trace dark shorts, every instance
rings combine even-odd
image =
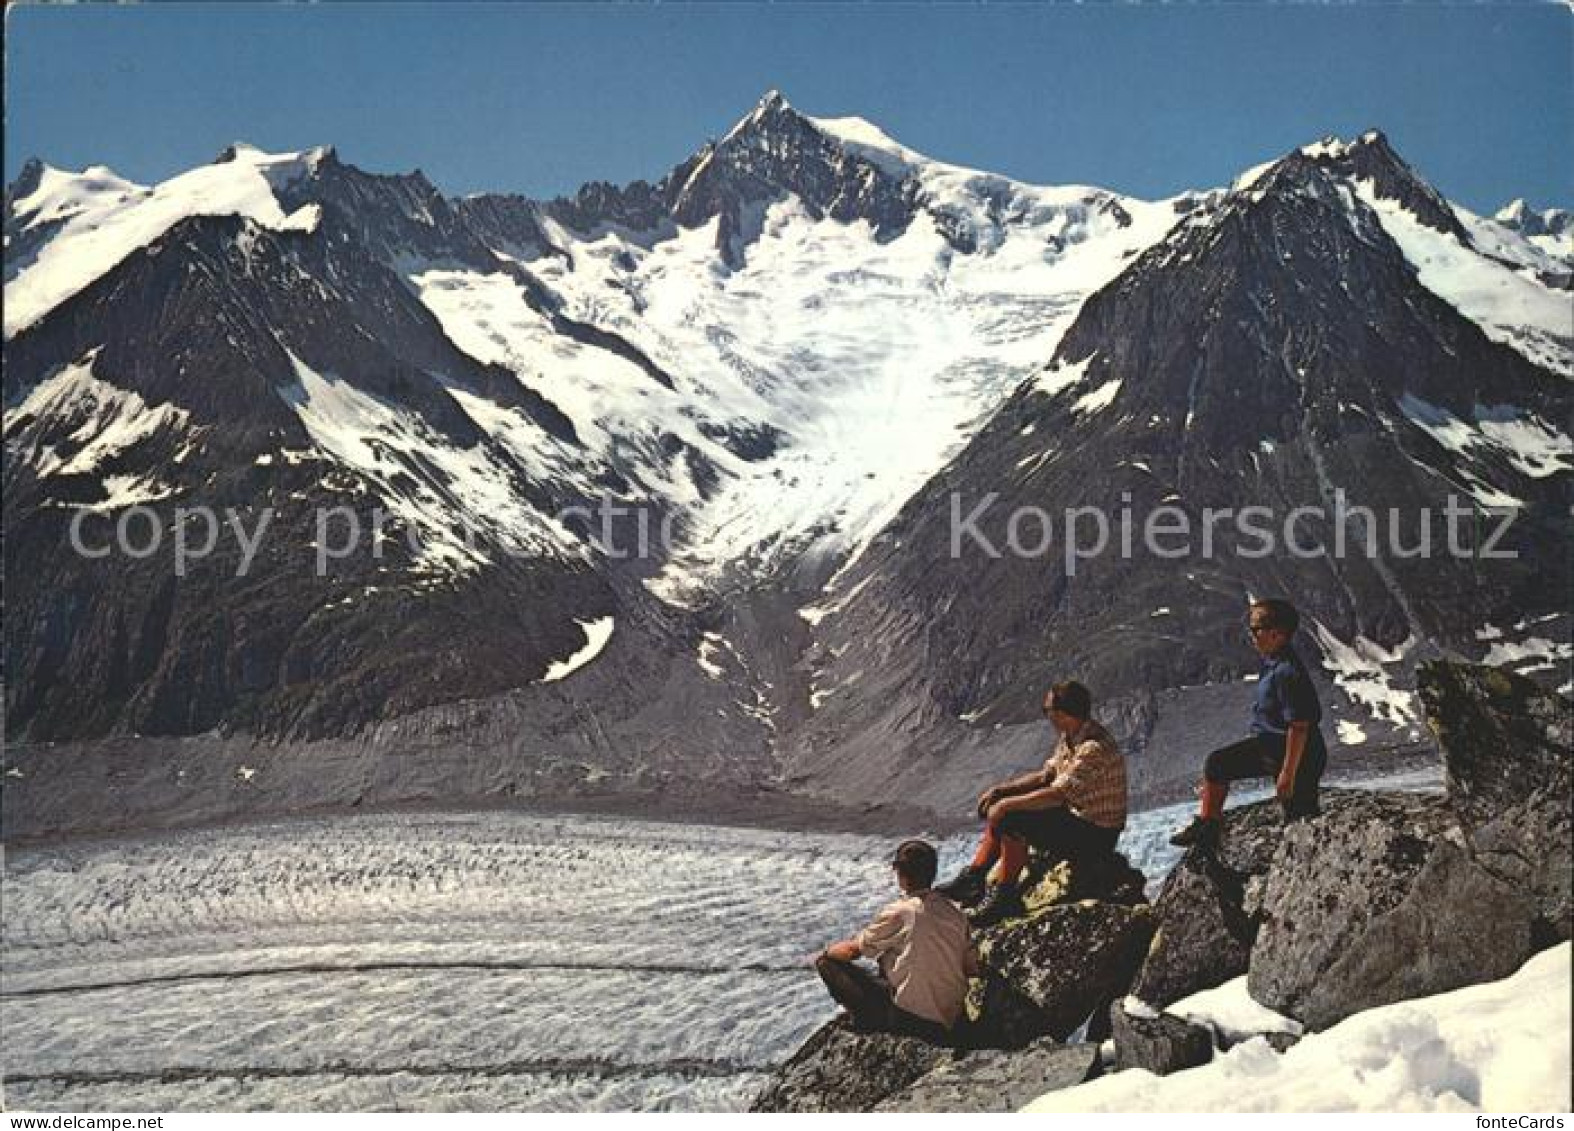
[[[1205,759],[1204,776],[1210,783],[1223,784],[1243,779],[1266,778],[1276,779],[1283,764],[1286,742],[1282,735],[1254,735],[1249,738],[1214,751]],[[1310,736],[1298,770],[1290,807],[1291,813],[1310,816],[1318,811],[1318,788],[1327,764],[1326,743],[1315,730]]]
[[[1000,820],[997,827],[1001,834],[1022,838],[1038,849],[1065,859],[1113,852],[1122,830],[1101,827],[1078,817],[1061,806],[1049,809],[1011,812]]]

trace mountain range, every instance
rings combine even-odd
[[[605,798],[710,812],[761,795],[829,809],[880,806],[956,814],[988,775],[1044,756],[1038,697],[1051,678],[1082,677],[1131,752],[1138,788],[1155,797],[1178,790],[1211,742],[1238,729],[1255,665],[1241,625],[1251,595],[1295,598],[1340,749],[1379,757],[1419,739],[1412,671],[1436,655],[1508,664],[1567,692],[1574,236],[1567,212],[1514,204],[1488,219],[1446,200],[1376,132],[1306,145],[1216,188],[1151,202],[1088,186],[1035,186],[923,157],[860,118],[811,118],[774,93],[656,183],[588,184],[571,198],[444,197],[423,174],[367,174],[326,148],[272,155],[237,143],[208,164],[152,186],[30,162],[5,193],[5,822],[23,833],[340,805]],[[1518,515],[1496,546],[1517,557],[1252,554],[1230,527],[1213,554],[1103,553],[1066,567],[1061,551],[1030,556],[950,551],[956,516],[985,501],[989,537],[1022,508],[1149,512],[1357,507],[1398,514],[1404,547],[1418,544],[1420,515],[1463,503],[1470,545],[1484,549],[1504,507]],[[147,553],[95,555],[121,531]],[[172,560],[177,540],[213,551]]]

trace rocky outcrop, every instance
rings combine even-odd
[[[1043,1094],[1080,1084],[1098,1073],[1098,1053],[1095,1045],[1086,1044],[1067,1046],[1045,1038],[1020,1051],[981,1050],[941,1062],[937,1067],[875,1107],[876,1112],[1015,1112]]]
[[[1116,1054],[1115,1070],[1141,1069],[1159,1076],[1206,1064],[1213,1056],[1213,1036],[1208,1028],[1169,1014],[1145,1012],[1127,1008],[1127,1003],[1118,1002],[1109,1010]]]
[[[1477,860],[1491,873],[1529,896],[1534,904],[1533,936],[1538,947],[1571,938],[1571,797],[1574,724],[1569,700],[1545,691],[1526,678],[1498,668],[1433,662],[1419,672],[1419,691],[1429,725],[1441,748],[1449,798]]]
[[[1063,1041],[1128,988],[1151,938],[1155,921],[1149,908],[1087,901],[1076,904],[1052,907],[1020,924],[1009,923],[982,933],[977,943],[985,973],[970,997],[971,1044],[1017,1048],[1045,1034]]]
[[[1466,852],[1462,832],[1444,798],[1373,793],[1333,813],[1286,828],[1263,887],[1259,911],[1262,924],[1250,957],[1249,986],[1253,998],[1317,1031],[1361,1010],[1507,976],[1530,955],[1530,903],[1525,894],[1494,876]]]
[[[1024,905],[1030,915],[1050,907],[1092,899],[1103,902],[1132,906],[1146,902],[1146,877],[1121,853],[1102,853],[1071,860],[1058,860],[1035,851],[1031,856],[1021,880]]]
[[[913,1037],[884,1033],[857,1033],[845,1019],[838,1019],[817,1031],[775,1075],[750,1108],[756,1112],[826,1112],[867,1111],[921,1077],[953,1055],[950,1051]]]
[[[1159,924],[1131,993],[1148,1005],[1159,1009],[1196,992],[1215,987],[1246,973],[1258,926],[1255,914],[1264,882],[1282,838],[1284,823],[1278,806],[1270,801],[1227,810],[1221,842],[1213,854],[1189,851],[1169,875],[1154,907]],[[1366,794],[1343,790],[1326,790],[1321,803],[1325,815],[1334,816],[1360,804]]]
[[[1131,993],[1153,1007],[1163,1007],[1199,991],[1217,986],[1246,972],[1256,928],[1243,908],[1244,877],[1205,855],[1193,853],[1184,858],[1169,876],[1153,909],[1159,923]]]
[[[1030,912],[977,937],[985,974],[972,986],[964,1044],[988,1050],[967,1054],[927,1053],[896,1037],[878,1071],[879,1099],[835,1076],[861,1063],[830,1027],[810,1041],[761,1100],[796,1082],[888,1110],[1007,1110],[1032,1080],[1041,1093],[1069,1083],[1098,1041],[1093,1014],[1109,1018],[1116,1071],[1135,1067],[1161,1075],[1206,1063],[1215,1050],[1259,1036],[1282,1053],[1306,1031],[1322,1030],[1362,1010],[1504,977],[1568,929],[1570,749],[1568,703],[1505,671],[1437,663],[1425,669],[1421,694],[1447,770],[1447,794],[1326,789],[1320,816],[1286,824],[1272,801],[1228,811],[1220,845],[1210,854],[1193,849],[1181,859],[1152,907],[1141,902],[1141,877],[1121,858],[1071,864],[1035,860],[1025,880]],[[1176,1003],[1245,973],[1252,999],[1287,1018],[1252,1019],[1272,1031],[1230,1028],[1205,1008]],[[1068,1047],[1054,1043],[1075,1036],[1084,1043]]]

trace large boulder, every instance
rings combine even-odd
[[[1318,1031],[1364,1009],[1507,976],[1530,955],[1531,904],[1525,894],[1486,870],[1466,852],[1462,830],[1444,798],[1394,793],[1357,793],[1337,810],[1286,827],[1259,895],[1260,929],[1251,954],[1248,985],[1252,998]]]
[[[1029,916],[1050,907],[1090,900],[1133,906],[1146,902],[1146,877],[1121,853],[1095,853],[1071,859],[1063,859],[1033,851],[1021,878],[1023,901]]]
[[[1434,661],[1421,667],[1417,684],[1428,722],[1441,748],[1448,793],[1477,859],[1493,874],[1529,894],[1534,906],[1533,940],[1537,948],[1571,938],[1571,814],[1569,801],[1574,785],[1574,707],[1568,699],[1545,691],[1529,679],[1502,669]]]
[[[1285,825],[1281,808],[1276,801],[1269,800],[1226,809],[1220,842],[1213,856],[1220,867],[1242,879],[1264,875],[1272,865]],[[1352,791],[1325,789],[1320,796],[1323,813],[1334,812],[1345,806]],[[1191,849],[1187,855],[1199,854],[1198,849]]]
[[[1273,862],[1286,826],[1278,803],[1269,800],[1226,810],[1221,838],[1216,850],[1189,849],[1169,875],[1154,906],[1159,925],[1131,993],[1149,1006],[1162,1008],[1193,993],[1218,986],[1247,972],[1251,948],[1257,933],[1256,913],[1264,880]],[[1324,815],[1335,816],[1358,804],[1365,793],[1348,790],[1325,790],[1321,799]]]
[[[884,1033],[857,1033],[843,1017],[819,1029],[774,1075],[752,1104],[751,1112],[866,1112],[955,1054],[951,1051],[913,1037]]]
[[[1204,1065],[1212,1059],[1214,1044],[1211,1029],[1166,1013],[1157,1013],[1138,1007],[1129,1000],[1113,1004],[1110,1012],[1117,1070],[1138,1069],[1161,1075]]]
[[[980,1050],[955,1059],[946,1060],[913,1083],[876,1105],[875,1112],[1015,1112],[1045,1093],[1071,1087],[1090,1079],[1098,1071],[1098,1046],[1087,1044],[1067,1046],[1045,1038],[1020,1051]]]
[[[1063,1041],[1129,988],[1155,928],[1151,908],[1087,901],[1075,904],[1051,907],[1031,919],[1011,921],[980,933],[976,941],[986,976],[976,983],[969,999],[970,1041],[979,1046],[1020,1047],[1045,1034]]]
[[[1130,994],[1151,1006],[1161,1008],[1192,994],[1224,983],[1247,972],[1256,927],[1243,908],[1244,875],[1231,871],[1205,853],[1191,851],[1176,865],[1153,907],[1159,924]]]

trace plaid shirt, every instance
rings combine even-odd
[[[1061,735],[1054,752],[1044,766],[1050,785],[1065,792],[1067,809],[1078,817],[1104,828],[1121,829],[1125,826],[1127,811],[1127,788],[1125,763],[1112,736],[1097,721],[1089,720],[1073,735]]]

